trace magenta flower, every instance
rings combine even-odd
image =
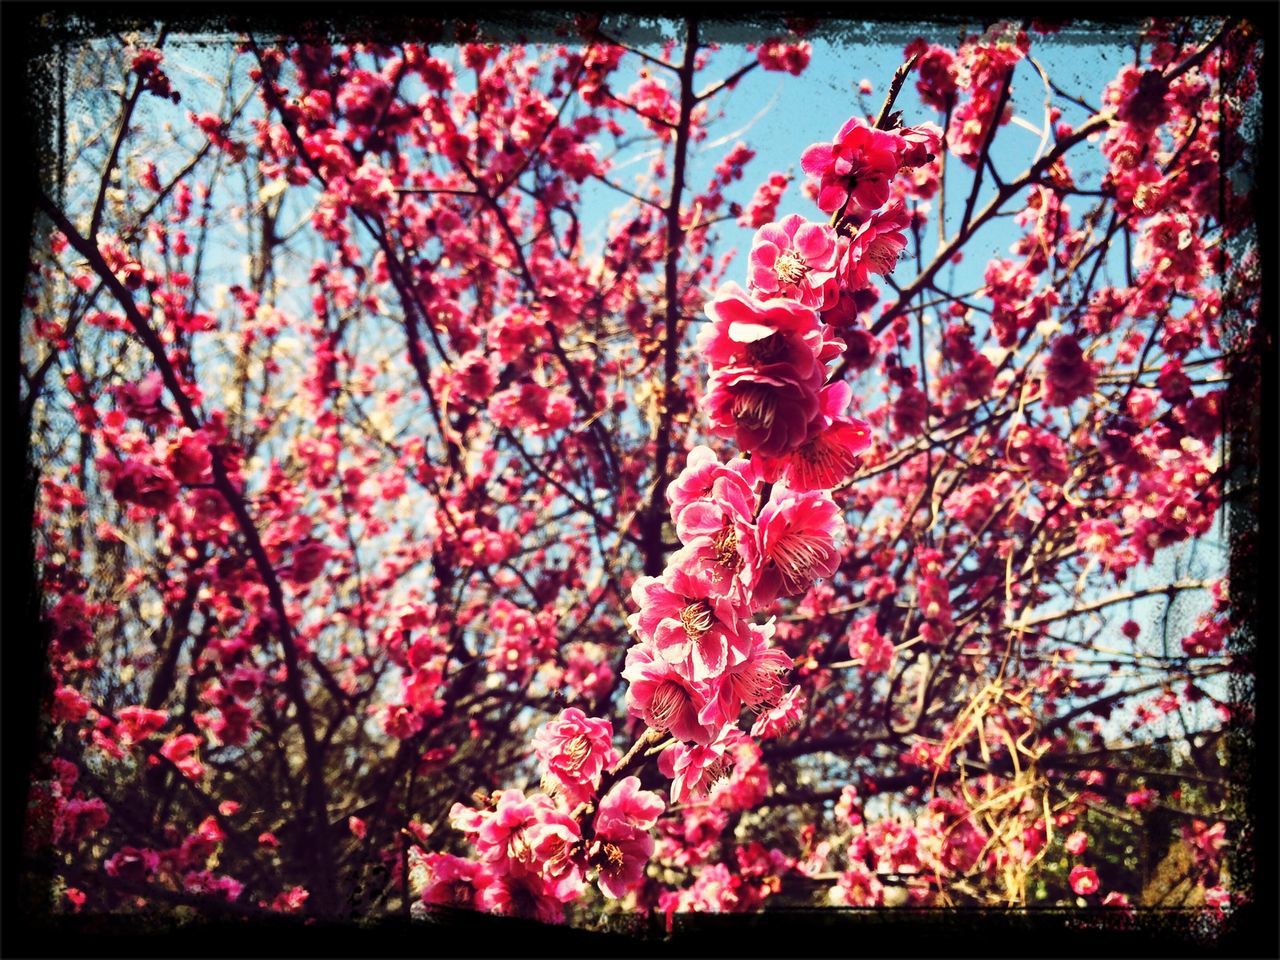
[[[910,225],[910,216],[900,200],[884,210],[873,213],[849,243],[842,257],[840,280],[845,288],[853,291],[869,286],[871,274],[886,276],[892,272],[907,242],[903,231]]]
[[[903,142],[901,163],[904,170],[922,166],[939,155],[943,132],[939,126],[929,121],[909,127],[901,127],[896,132]]]
[[[735,728],[731,720],[721,728],[711,743],[690,745],[680,744],[669,749],[659,756],[659,771],[672,779],[671,803],[684,803],[707,795],[711,787],[726,774],[731,762],[727,755],[731,744],[730,735]]]
[[[815,311],[795,300],[784,299],[758,300],[733,283],[726,283],[706,307],[706,312],[712,323],[700,331],[695,344],[697,350],[707,361],[714,375],[717,371],[742,367],[758,369],[767,375],[809,383],[816,377],[819,387],[825,376],[819,361],[822,343],[821,324]]]
[[[741,458],[735,458],[722,465],[710,447],[701,444],[689,451],[686,468],[668,485],[666,493],[672,519],[678,524],[685,508],[693,504],[707,502],[715,504],[728,500],[738,503],[752,503],[759,480],[759,471],[755,462]]]
[[[791,490],[798,492],[833,488],[851,477],[859,465],[859,456],[871,443],[870,427],[866,422],[844,416],[852,395],[851,387],[843,381],[827,385],[820,393],[821,408],[817,417],[810,423],[808,439],[781,457],[762,456],[758,458],[765,479],[770,482],[782,482]]]
[[[1068,406],[1077,399],[1091,394],[1095,386],[1095,370],[1093,365],[1084,355],[1076,338],[1069,335],[1062,335],[1055,339],[1045,362],[1045,403],[1051,406]]]
[[[831,213],[846,205],[846,214],[857,223],[888,200],[891,180],[899,168],[903,142],[898,136],[869,126],[861,118],[853,117],[844,124],[831,143],[810,145],[801,156],[801,168],[819,181],[817,205],[824,213]]]
[[[748,277],[750,288],[768,298],[784,298],[796,301],[814,309],[822,309],[838,294],[834,282],[839,256],[839,248],[835,231],[825,224],[808,222],[798,214],[793,214],[778,222],[766,224],[756,232],[750,256]]]
[[[685,503],[675,519],[677,535],[685,545],[700,536],[718,537],[730,527],[752,527],[754,522],[755,494],[740,476],[722,467],[725,473],[712,480],[710,495],[703,499]]]
[[[573,806],[586,800],[599,785],[603,770],[618,759],[612,744],[612,727],[608,720],[589,717],[575,706],[561,712],[558,718],[543,725],[533,739],[533,750],[546,768],[546,778]]]
[[[1099,888],[1099,882],[1096,871],[1092,868],[1082,865],[1077,865],[1070,871],[1069,882],[1072,889],[1077,895],[1086,896],[1096,893]]]
[[[771,706],[779,700],[784,690],[784,676],[792,665],[792,658],[779,648],[768,646],[774,631],[774,620],[762,625],[751,624],[749,628],[752,640],[749,655],[728,666],[717,679],[715,699],[704,711],[704,719],[723,716],[736,719],[744,705],[753,710],[763,706]]]
[[[720,435],[734,438],[748,452],[777,456],[789,451],[806,439],[808,424],[820,409],[817,388],[821,384],[802,383],[743,368],[734,368],[712,374],[703,403],[713,429]]]
[[[595,822],[596,836],[623,836],[630,832],[646,832],[653,827],[665,806],[658,794],[640,789],[640,782],[637,777],[629,776],[619,780],[600,802]]]
[[[805,697],[800,686],[795,684],[778,701],[776,705],[760,713],[750,729],[750,736],[761,739],[767,739],[780,736],[799,725],[807,706]]]
[[[497,872],[519,875],[536,874],[539,869],[539,861],[533,842],[537,837],[530,835],[530,828],[539,823],[574,821],[559,810],[552,799],[544,794],[535,794],[527,798],[520,790],[511,788],[499,794],[496,808],[491,812],[480,812],[475,839],[476,848],[482,860],[493,865]],[[457,826],[465,822],[469,825],[476,825],[475,820],[464,816],[465,808],[460,812],[456,806],[450,816]]]
[[[183,427],[175,441],[171,443],[166,458],[166,466],[177,481],[186,485],[192,485],[206,481],[212,462],[212,456],[209,446],[209,438],[205,430],[193,432]]]
[[[672,665],[682,675],[693,681],[702,681],[719,674],[729,663],[744,659],[751,643],[744,626],[731,602],[722,595],[716,595],[704,579],[689,575],[677,566],[671,566],[662,578],[642,577],[633,584],[632,595],[640,610],[629,618],[629,624],[635,628],[642,641],[652,645],[664,661]]]
[[[511,875],[495,874],[491,882],[480,891],[477,904],[483,911],[506,916],[515,916],[547,923],[562,923],[564,918],[563,902],[554,895],[545,881],[535,874],[521,875]]]
[[[114,497],[122,502],[133,503],[151,510],[163,510],[172,503],[177,494],[177,487],[170,474],[154,465],[135,458],[129,458],[121,462],[111,453],[99,458],[98,464],[107,476],[111,491]]]
[[[557,810],[551,812],[528,828],[527,837],[548,894],[563,903],[571,902],[580,896],[585,885],[585,863],[582,853],[582,838],[579,824],[571,817]]]
[[[447,906],[470,909],[475,908],[480,891],[493,882],[493,872],[483,864],[444,853],[431,853],[424,858],[429,879],[420,894],[423,904]]]
[[[757,603],[764,604],[779,596],[789,596],[803,592],[817,579],[832,576],[839,564],[840,554],[836,541],[843,531],[844,524],[838,507],[825,490],[793,494],[784,492],[780,497],[776,489],[769,502],[760,513],[758,526],[763,564],[756,592]]]
[[[629,714],[643,720],[649,727],[661,732],[667,732],[681,740],[708,743],[719,728],[719,724],[703,724],[698,717],[710,698],[707,684],[686,679],[670,664],[660,657],[652,646],[641,642],[633,646],[628,651],[622,676],[629,681],[626,699]]]
[[[678,572],[683,581],[697,581],[709,596],[726,598],[736,607],[746,610],[755,609],[754,591],[760,572],[758,537],[755,526],[736,518],[715,535],[695,537],[668,559],[668,570]]]

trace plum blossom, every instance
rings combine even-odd
[[[751,641],[737,610],[728,599],[712,592],[705,580],[687,574],[678,566],[672,565],[664,578],[642,577],[632,587],[632,597],[640,609],[629,618],[629,623],[645,643],[651,644],[660,657],[692,681],[704,681],[721,673],[728,664],[739,662],[746,658]]]
[[[844,124],[830,143],[815,144],[806,149],[800,158],[803,171],[818,181],[817,207],[825,213],[832,213],[843,208],[852,220],[859,222],[889,199],[891,180],[901,165],[902,140],[894,134],[871,127],[862,118],[852,117]]]
[[[840,555],[838,541],[843,536],[844,522],[838,507],[826,491],[788,492],[780,493],[777,487],[759,517],[760,552],[763,562],[756,598],[759,604],[771,602],[775,597],[795,595],[807,589],[815,580],[831,576],[838,564]]]
[[[711,699],[711,691],[705,682],[689,680],[659,655],[651,645],[642,643],[631,647],[628,651],[622,676],[629,681],[626,697],[628,712],[655,730],[669,733],[681,740],[705,744],[710,742],[721,723],[705,722],[701,718]]]
[[[814,309],[822,310],[836,293],[834,282],[840,251],[835,232],[825,224],[808,222],[798,214],[793,214],[776,223],[768,223],[756,231],[750,255],[748,276],[750,289],[765,298],[777,297],[794,300]]]
[[[545,777],[556,790],[563,792],[570,804],[582,803],[599,785],[603,770],[618,759],[612,744],[612,727],[608,720],[586,716],[579,708],[571,707],[561,712],[557,718],[543,725],[533,737],[534,752],[546,769]]]

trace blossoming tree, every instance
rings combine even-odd
[[[41,747],[28,801],[27,854],[60,910],[170,910],[359,917],[457,907],[588,924],[616,912],[747,911],[769,904],[1149,904],[1152,872],[1169,850],[1190,852],[1179,902],[1226,910],[1237,799],[1225,775],[1239,659],[1225,645],[1239,618],[1225,575],[1227,389],[1252,383],[1259,264],[1249,245],[1257,34],[1248,22],[1169,21],[1132,26],[1133,60],[1084,90],[1053,77],[1054,27],[1008,24],[904,46],[879,102],[814,101],[822,140],[787,144],[791,171],[755,171],[747,143],[715,137],[728,96],[769,71],[790,85],[839,52],[796,23],[738,47],[695,19],[667,24],[665,43],[630,39],[621,24],[581,17],[551,42],[497,44],[454,24],[411,42],[234,37],[217,57],[160,32],[86,44],[72,68],[105,81],[80,93],[62,127],[70,158],[41,189],[24,328],[22,409],[38,485],[34,518],[43,632]]]

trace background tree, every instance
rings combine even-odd
[[[1233,495],[1223,429],[1224,391],[1257,364],[1259,263],[1250,232],[1258,33],[1248,21],[1184,19],[1131,25],[1132,61],[1079,89],[1056,77],[1053,27],[1010,24],[909,42],[852,119],[847,103],[819,101],[817,137],[785,143],[783,170],[746,176],[756,151],[727,128],[752,81],[771,72],[794,84],[830,46],[780,23],[746,47],[717,43],[715,24],[664,23],[659,43],[618,23],[581,17],[550,42],[497,44],[459,24],[415,41],[334,42],[246,34],[212,46],[179,45],[165,30],[102,38],[64,52],[63,165],[43,187],[23,334],[22,407],[39,481],[35,544],[50,645],[42,759],[29,797],[28,852],[65,910],[165,909],[373,916],[447,902],[585,923],[622,910],[751,910],[770,903],[1145,903],[1171,838],[1183,845],[1188,901],[1223,911],[1232,897],[1222,858],[1239,814],[1223,735],[1242,707],[1226,680],[1251,668],[1225,646],[1235,625],[1221,537]],[[723,708],[737,732],[679,727],[642,691],[637,652],[655,649],[641,601],[696,551],[680,490],[733,455],[750,499],[730,547],[754,572],[749,596],[702,606],[683,624],[691,644],[723,627],[729,653],[690,680],[729,689],[739,639],[782,670]],[[776,347],[804,323],[816,370],[794,438],[778,440],[786,410],[734,386],[779,356],[745,347],[733,324],[772,311],[760,327]],[[794,490],[840,519],[786,547]],[[724,484],[700,498],[727,510]]]

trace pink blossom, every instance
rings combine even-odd
[[[705,709],[703,719],[726,717],[736,719],[743,706],[753,710],[774,705],[781,696],[785,685],[784,677],[792,665],[792,659],[780,648],[768,646],[774,632],[774,620],[762,625],[752,623],[748,625],[751,642],[748,655],[738,662],[729,664],[714,681],[715,695],[714,702]]]
[[[662,659],[691,681],[702,681],[720,674],[728,664],[744,660],[750,645],[750,639],[736,609],[728,599],[715,593],[705,579],[690,575],[681,567],[673,563],[662,578],[640,577],[632,587],[632,597],[640,609],[627,620],[644,643],[651,644]]]
[[[655,846],[649,832],[664,808],[661,798],[655,793],[639,789],[640,779],[632,776],[621,779],[600,803],[594,824],[597,847],[593,859],[599,867],[599,887],[607,897],[616,899],[624,896],[643,882],[645,868]]]
[[[844,522],[838,507],[825,490],[800,493],[782,493],[776,488],[759,516],[760,551],[764,561],[756,596],[757,603],[763,605],[778,596],[789,596],[803,592],[817,579],[830,577],[839,565],[840,553],[836,541],[843,536]]]
[[[1087,896],[1096,893],[1099,888],[1099,882],[1096,871],[1092,868],[1084,865],[1077,865],[1070,870],[1069,880],[1070,886],[1075,893],[1082,896]]]
[[[317,540],[308,539],[294,549],[290,566],[285,570],[290,581],[298,585],[304,585],[317,579],[332,556],[332,548]]]
[[[815,385],[749,368],[735,367],[713,373],[703,403],[713,428],[719,435],[733,437],[744,450],[779,456],[806,440],[808,424],[820,409]]]
[[[836,906],[865,907],[880,906],[883,902],[884,888],[874,873],[864,864],[855,862],[840,877],[836,885],[829,890],[829,898]]]
[[[628,712],[659,732],[669,732],[680,740],[709,743],[721,724],[701,721],[700,715],[710,700],[710,691],[705,683],[687,679],[670,664],[659,656],[654,648],[641,642],[628,650],[622,676],[629,681],[626,697]]]
[[[850,478],[859,466],[859,456],[871,443],[871,430],[867,422],[844,416],[853,393],[846,382],[842,381],[826,385],[820,393],[821,406],[818,414],[808,426],[807,440],[780,457],[758,456],[765,479],[771,482],[781,482],[790,490],[801,492],[830,489]]]
[[[1087,850],[1089,843],[1088,835],[1081,831],[1075,831],[1069,835],[1064,843],[1065,850],[1075,856],[1079,856]]]
[[[1141,810],[1146,810],[1153,806],[1158,794],[1153,790],[1149,788],[1143,788],[1128,793],[1125,798],[1126,805]]]
[[[184,428],[179,435],[177,441],[171,444],[166,459],[166,465],[171,473],[179,482],[189,486],[206,481],[212,462],[208,434],[204,430],[192,432]]]
[[[545,767],[547,777],[557,790],[562,791],[571,805],[585,801],[598,785],[605,767],[616,761],[617,755],[612,745],[612,727],[608,720],[588,717],[579,708],[571,707],[561,712],[557,718],[543,725],[534,736],[533,749]]]
[[[1050,405],[1067,406],[1079,397],[1086,397],[1093,392],[1095,382],[1094,367],[1084,356],[1078,342],[1074,337],[1063,335],[1054,341],[1045,366],[1045,402]]]
[[[811,45],[805,41],[788,43],[779,38],[770,38],[762,43],[757,50],[757,58],[762,67],[767,71],[787,72],[793,75],[799,75],[809,63],[811,54]]]
[[[777,704],[761,712],[757,717],[750,730],[751,736],[762,740],[781,736],[799,725],[804,716],[807,705],[806,698],[800,685],[792,686],[778,701]]]
[[[899,169],[902,141],[895,135],[872,127],[859,117],[852,117],[843,125],[831,143],[810,145],[801,156],[801,165],[804,172],[818,179],[817,206],[825,213],[831,213],[844,206],[851,219],[858,223],[888,200],[890,180]]]
[[[432,853],[424,857],[428,880],[421,893],[421,900],[427,905],[439,905],[463,908],[476,908],[479,892],[493,882],[493,872],[483,864],[442,853]]]
[[[686,468],[667,486],[666,495],[673,521],[678,524],[685,508],[702,502],[718,507],[726,502],[743,508],[747,521],[751,520],[754,493],[759,481],[758,466],[752,461],[737,457],[722,465],[710,447],[701,445],[689,450]],[[709,533],[708,529],[697,529],[691,536]]]
[[[108,474],[112,494],[119,500],[154,510],[163,510],[171,504],[177,495],[177,488],[171,476],[154,465],[133,457],[121,461],[109,454],[100,459],[99,466]]]
[[[684,803],[706,795],[711,786],[725,774],[730,762],[725,758],[731,742],[728,735],[735,729],[731,722],[720,729],[710,743],[689,745],[679,744],[663,752],[659,758],[659,770],[672,779],[671,803]]]
[[[862,661],[861,668],[864,674],[886,673],[891,666],[895,651],[893,642],[882,635],[877,628],[877,617],[871,614],[856,621],[850,630],[848,644],[850,658]]]
[[[766,298],[777,297],[794,300],[814,309],[822,309],[835,295],[834,280],[840,252],[835,232],[825,224],[808,222],[801,215],[793,214],[776,223],[768,223],[756,232],[750,255],[748,272],[750,288]]]
[[[760,572],[758,538],[755,525],[747,523],[735,514],[730,522],[723,525],[715,535],[694,537],[668,559],[668,571],[683,583],[698,584],[697,588],[690,587],[691,592],[703,592],[708,597],[722,598],[735,608],[745,610],[752,608],[752,597]]]
[[[841,283],[848,289],[857,290],[868,285],[872,274],[886,276],[892,273],[907,242],[903,232],[911,222],[902,200],[885,209],[872,214],[848,243],[842,254],[840,268]]]
[[[699,332],[694,346],[711,367],[712,373],[754,368],[769,377],[819,387],[826,376],[819,363],[823,341],[818,317],[814,310],[795,300],[779,298],[759,301],[733,283],[727,283],[718,290],[716,296],[705,308],[711,323]]]

